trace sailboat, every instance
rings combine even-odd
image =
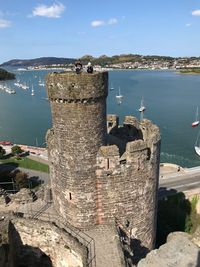
[[[121,90],[119,86],[118,96],[117,94],[116,97],[118,104],[121,104],[123,99],[123,95],[121,94]]]
[[[110,91],[114,90],[113,83],[111,83]]]
[[[31,95],[34,96],[35,94],[33,87],[32,85]]]
[[[197,127],[198,126],[200,122],[199,119],[198,111],[198,107],[197,105],[196,114],[195,121],[190,125],[193,127]]]
[[[197,154],[200,156],[200,149],[199,136],[200,132],[199,130],[197,137],[194,148]]]
[[[40,77],[39,82],[39,86],[45,86],[45,84],[41,79]]]
[[[144,112],[146,108],[144,105],[144,101],[142,97],[141,102],[141,104],[139,110],[138,111],[140,112]]]

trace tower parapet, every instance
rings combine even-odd
[[[108,81],[108,76],[106,72],[100,73],[96,72],[92,74],[83,73],[79,75],[75,74],[77,73],[69,72],[55,73],[50,73],[47,77],[47,90],[50,101],[69,102],[79,102],[84,103],[92,101],[96,101],[100,98],[106,98],[108,93],[106,86]]]

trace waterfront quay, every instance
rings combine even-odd
[[[10,154],[11,152],[11,148],[14,146],[18,146],[25,152],[29,152],[30,155],[36,160],[42,159],[48,163],[48,159],[47,150],[46,148],[31,146],[20,144],[15,144],[11,145],[0,145],[6,150],[6,154]]]

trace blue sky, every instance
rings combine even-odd
[[[0,63],[14,58],[23,59],[40,57],[45,56],[68,57],[80,57],[86,54],[96,56],[105,55],[128,54],[128,53],[145,55],[150,54],[176,56],[200,56],[200,0],[92,0],[63,0],[59,1],[41,0],[0,0]]]

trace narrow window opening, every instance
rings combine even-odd
[[[139,172],[140,168],[140,160],[138,158],[138,167],[137,169]]]
[[[151,151],[149,147],[147,150],[147,160],[150,160],[151,156]]]
[[[110,166],[108,165],[110,165],[109,158],[107,160],[107,168],[108,170]]]
[[[69,199],[72,200],[72,195],[73,194],[69,193]]]
[[[126,163],[126,159],[122,159],[124,160],[120,160],[120,164],[125,165]]]

